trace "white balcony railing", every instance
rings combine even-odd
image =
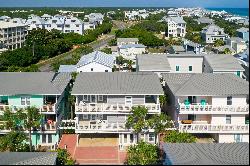
[[[14,112],[18,111],[17,110],[22,108],[23,109],[27,108],[29,106],[25,105],[14,105],[16,106],[10,105],[2,105],[1,103],[0,108],[0,114],[4,114],[2,113],[8,109]],[[55,114],[56,112],[56,108],[57,104],[52,104],[54,105],[45,105],[40,107],[36,107],[40,110],[40,113],[47,114]]]
[[[118,123],[110,123],[102,124],[104,123],[98,124],[90,124],[90,123],[85,125],[77,124],[76,127],[76,132],[99,132],[97,131],[102,132],[117,132],[124,131],[128,131],[130,130],[125,127],[125,123],[120,123],[116,122]]]
[[[227,113],[234,114],[248,114],[249,112],[249,105],[241,106],[237,106],[229,105],[223,106],[205,105],[186,105],[181,103],[179,106],[179,113],[182,114],[229,114]]]
[[[87,103],[84,105],[75,105],[75,113],[77,114],[81,114],[88,113],[86,114],[97,113],[116,113],[114,114],[121,113],[130,113],[132,106],[144,106],[147,108],[149,113],[156,113],[160,112],[160,105],[158,104],[134,104],[131,106],[122,104],[108,104],[104,103],[100,104],[91,104]]]
[[[245,124],[239,125],[225,125],[203,124],[179,124],[179,130],[180,132],[197,133],[249,133],[249,126],[248,124],[244,125]]]

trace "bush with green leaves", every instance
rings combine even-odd
[[[173,131],[168,131],[168,132],[164,138],[164,140],[163,138],[164,142],[169,143],[195,143],[196,139],[197,138],[192,135],[193,134],[187,133],[182,133],[175,130],[171,130]]]
[[[61,148],[57,149],[57,154],[58,152],[57,157],[57,165],[74,165],[75,163],[75,161],[71,158],[69,153],[68,153],[66,149],[59,149]]]
[[[15,152],[28,152],[30,151],[29,146],[27,143],[25,143],[28,138],[26,134],[22,132],[16,131],[12,131],[1,137],[0,138],[0,151],[2,152],[6,151]]]
[[[127,155],[127,159],[126,164],[129,165],[152,165],[159,164],[160,155],[160,151],[158,147],[155,145],[141,141],[136,145],[132,145],[128,148]]]

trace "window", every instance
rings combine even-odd
[[[30,97],[21,97],[21,105],[30,105]]]
[[[92,115],[91,118],[91,120],[96,120],[96,115]]]
[[[227,105],[232,105],[232,96],[228,96],[227,99]]]
[[[149,133],[149,140],[147,141],[151,142],[155,142],[155,135],[151,133],[150,135]]]
[[[93,71],[93,68],[91,68],[91,71]]]
[[[132,134],[130,134],[130,143],[133,143],[134,141],[134,135]]]
[[[88,95],[83,95],[83,101],[88,101]]]
[[[180,71],[180,66],[176,66],[176,71]]]
[[[124,143],[127,143],[127,134],[124,134]]]
[[[88,115],[86,114],[83,115],[83,120],[88,120]]]
[[[52,135],[50,134],[48,134],[48,143],[52,143]]]
[[[189,70],[191,73],[192,69],[192,66],[189,66]]]
[[[46,134],[42,134],[42,143],[46,143]]]
[[[190,120],[195,121],[196,119],[196,115],[188,114],[188,120]]]
[[[231,115],[226,115],[226,124],[231,124]]]
[[[79,27],[79,25],[76,25],[76,27]]]
[[[98,101],[103,101],[103,96],[101,95],[98,96]]]
[[[125,99],[125,104],[132,104],[132,97],[130,96],[126,96]]]

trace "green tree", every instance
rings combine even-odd
[[[167,128],[172,128],[174,127],[171,118],[166,115],[167,114],[162,113],[160,114],[155,114],[147,120],[147,123],[150,128],[154,130],[155,136],[156,140],[159,139],[159,134],[165,132]],[[159,140],[158,141],[159,143]]]
[[[25,112],[25,116],[26,116],[24,120],[24,124],[25,128],[27,128],[29,131],[29,146],[31,152],[32,150],[32,145],[31,134],[32,128],[36,128],[40,127],[41,123],[41,119],[42,117],[40,113],[38,108],[34,107],[27,107],[24,112]]]
[[[195,143],[196,139],[194,136],[189,133],[181,133],[175,130],[171,130],[173,131],[169,131],[167,135],[164,138],[164,142],[171,143]]]
[[[215,39],[214,46],[216,47],[223,46],[225,44],[223,40],[221,39],[217,39],[216,41]]]
[[[116,46],[117,44],[117,39],[113,39],[109,41],[108,44],[110,46]]]
[[[126,128],[132,128],[134,133],[137,135],[137,142],[139,142],[139,133],[141,133],[143,129],[146,129],[147,127],[146,117],[148,112],[147,108],[146,108],[143,106],[139,106],[135,107],[132,107],[131,114],[128,115],[130,116],[128,116],[126,124],[125,123]]]
[[[167,103],[168,99],[167,95],[160,95],[159,98],[160,104],[162,108],[166,103]]]
[[[101,50],[101,51],[107,54],[112,54],[111,48],[108,48],[106,47]]]
[[[124,58],[122,56],[118,56],[116,59],[116,61],[119,65],[119,70],[121,70],[121,67],[124,63]]]
[[[29,151],[29,146],[25,142],[27,139],[27,137],[25,133],[18,131],[12,131],[8,133],[7,134],[0,138],[0,151],[5,152],[3,151],[18,152],[25,152]]]
[[[127,155],[127,164],[130,165],[154,165],[159,164],[160,153],[159,148],[155,145],[143,142],[144,141],[140,141],[137,145],[133,145],[128,148]]]
[[[66,149],[59,149],[61,148],[57,149],[57,153],[58,153],[57,157],[58,163],[56,164],[61,165],[74,165],[75,163],[75,161],[71,158],[69,153],[68,153]]]
[[[132,70],[133,61],[132,60],[128,60],[127,64],[128,66],[129,71],[131,72]]]
[[[229,48],[225,48],[225,51],[224,49],[223,54],[231,54],[232,53]]]

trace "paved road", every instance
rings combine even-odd
[[[115,37],[115,35],[108,35],[106,38],[102,39],[100,39],[97,43],[91,44],[88,45],[92,47],[94,51],[99,50],[101,48],[106,46],[110,40],[114,39]],[[53,71],[52,67],[50,63],[46,64],[40,67],[39,70],[39,71],[44,72],[48,72]],[[63,58],[64,59],[71,59],[72,55],[70,53],[69,55]]]

